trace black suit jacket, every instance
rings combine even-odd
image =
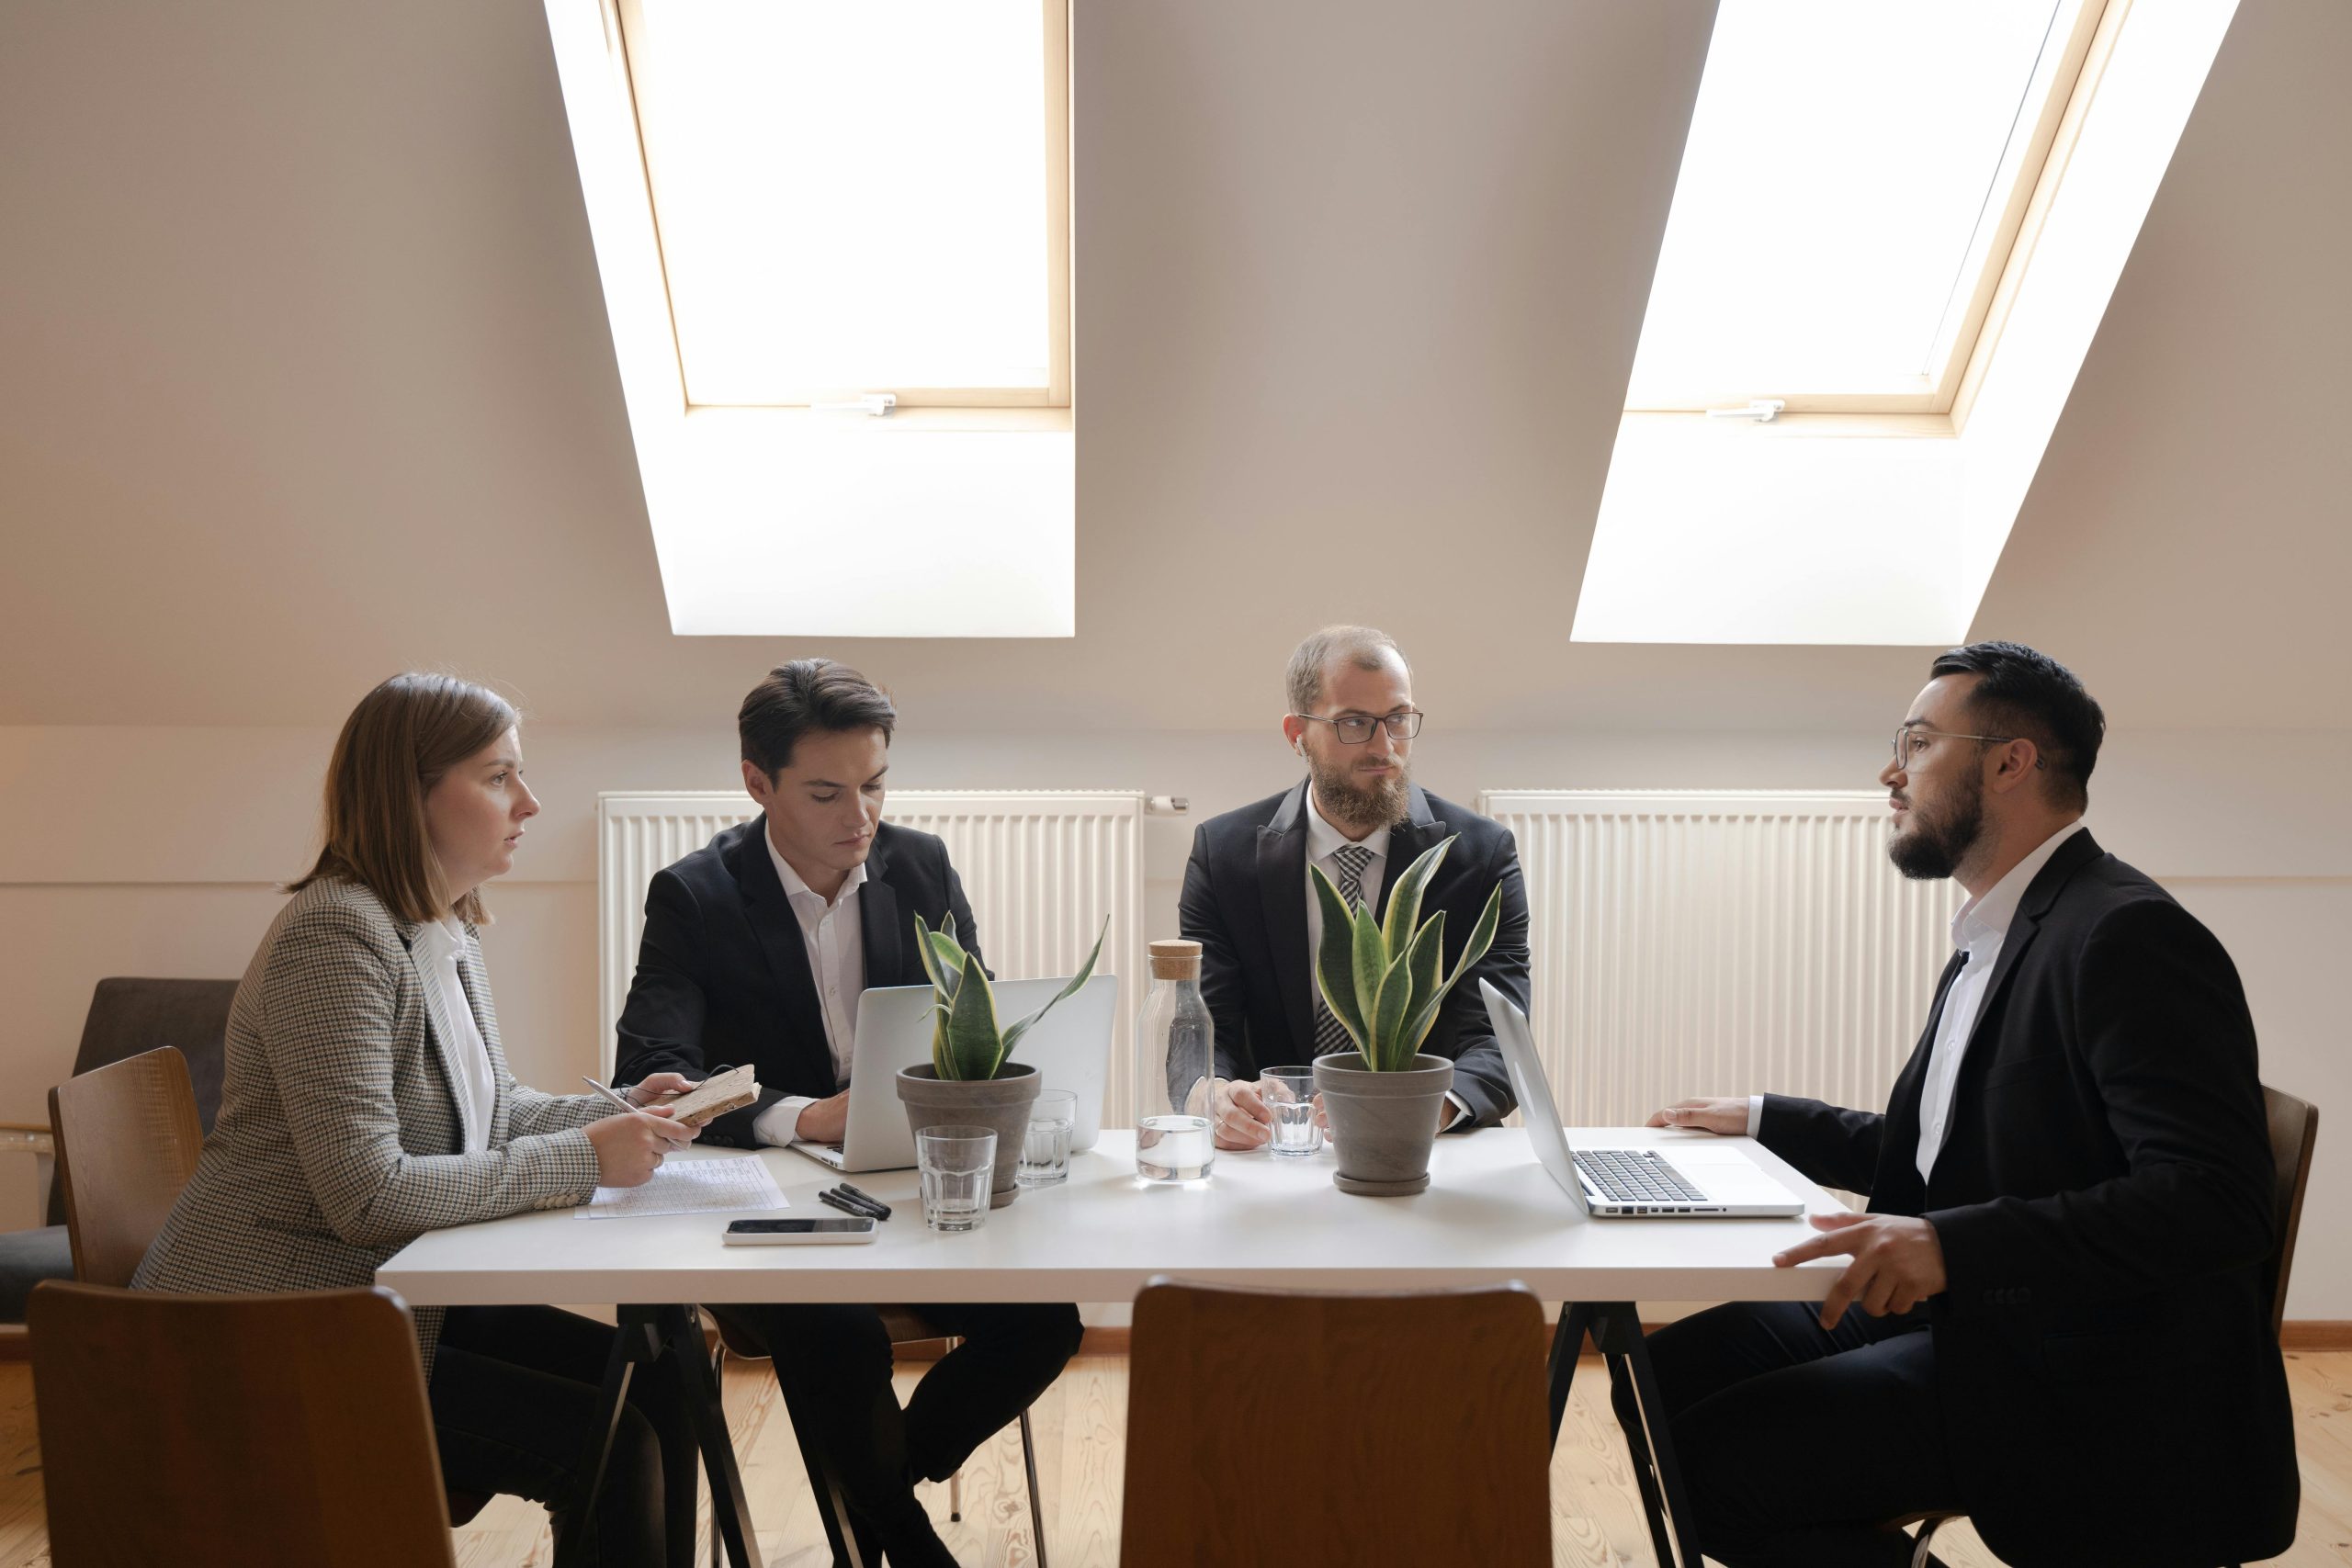
[[[2080,833],[2062,846],[2028,887],[2000,951],[1963,1056],[1946,1138],[1924,1183],[1916,1168],[1922,1089],[1940,1010],[1960,963],[1948,965],[1925,1031],[1881,1115],[1770,1095],[1758,1127],[1762,1142],[1819,1183],[1867,1192],[1871,1212],[1926,1216],[1938,1230],[1949,1286],[1929,1306],[1950,1451],[1980,1534],[2007,1562],[2207,1565],[2278,1555],[2293,1538],[2299,1485],[2283,1362],[2269,1325],[2274,1177],[2252,1022],[2233,964],[2214,937],[2160,887]]]
[[[649,891],[638,966],[618,1027],[616,1076],[627,1083],[666,1069],[696,1078],[749,1062],[761,1086],[759,1102],[717,1119],[703,1131],[705,1142],[752,1147],[755,1116],[786,1095],[823,1098],[838,1091],[820,1003],[803,935],[764,841],[763,817],[719,832],[708,845],[654,875]],[[935,836],[884,823],[877,828],[859,899],[866,987],[925,984],[912,924],[918,912],[934,930],[952,912],[959,941],[978,956],[976,925],[944,843]]]
[[[1182,935],[1203,943],[1202,989],[1212,1018],[1219,1076],[1247,1078],[1271,1067],[1306,1065],[1314,1058],[1313,997],[1306,907],[1306,782],[1282,794],[1210,819],[1197,829],[1179,907]],[[1490,952],[1451,990],[1421,1050],[1454,1060],[1453,1091],[1470,1109],[1454,1130],[1498,1123],[1516,1107],[1508,1075],[1477,987],[1488,979],[1524,1010],[1528,1005],[1528,913],[1513,836],[1497,822],[1414,787],[1410,786],[1408,819],[1392,829],[1375,913],[1384,916],[1391,887],[1416,856],[1453,834],[1460,835],[1424,896],[1421,919],[1447,911],[1443,953],[1448,973],[1457,964],[1487,898],[1498,883],[1503,890],[1499,927]]]

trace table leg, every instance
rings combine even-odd
[[[601,1393],[598,1418],[591,1424],[587,1489],[580,1504],[577,1528],[571,1530],[557,1555],[556,1568],[571,1568],[584,1561],[594,1533],[595,1507],[634,1369],[671,1352],[677,1359],[689,1416],[695,1425],[712,1495],[714,1521],[735,1568],[763,1568],[716,1384],[703,1353],[703,1337],[692,1307],[623,1305],[616,1309],[617,1327]]]
[[[1586,1336],[1591,1325],[1594,1310],[1589,1303],[1563,1303],[1548,1357],[1547,1369],[1550,1433],[1555,1451],[1563,1422],[1575,1371]]]
[[[676,1359],[684,1386],[685,1400],[695,1424],[712,1499],[713,1523],[733,1568],[763,1568],[736,1456],[726,1426],[723,1404],[710,1365],[703,1354],[704,1341],[697,1316],[693,1308],[674,1305],[657,1309],[664,1327],[662,1335]]]
[[[1694,1547],[1685,1549],[1690,1509],[1635,1303],[1565,1303],[1551,1353],[1555,1441],[1577,1352],[1587,1331],[1608,1366],[1613,1389],[1630,1387],[1638,1419],[1623,1431],[1658,1568],[1696,1568],[1702,1560]]]

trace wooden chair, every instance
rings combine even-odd
[[[126,1288],[196,1167],[203,1137],[186,1058],[175,1049],[164,1046],[92,1070],[51,1089],[49,1100],[56,1168],[77,1281]]]
[[[1398,1294],[1305,1294],[1207,1288],[1154,1280],[1136,1297],[1133,1330],[1121,1561],[1125,1568],[1281,1568],[1300,1562],[1552,1563],[1544,1327],[1538,1301],[1521,1285]]]
[[[2265,1085],[2263,1089],[2270,1145],[2274,1162],[2274,1247],[2267,1274],[2272,1332],[2276,1339],[2281,1327],[2320,1115],[2314,1104]],[[1939,1512],[1906,1517],[1893,1522],[1901,1528],[1917,1523],[1911,1568],[1927,1568],[1931,1562],[1929,1544],[1938,1529],[1962,1515]]]
[[[191,1296],[45,1281],[31,1294],[28,1315],[51,1559],[60,1568],[142,1568],[154,1563],[237,1563],[258,1568],[401,1568],[453,1563],[452,1543],[414,1332],[401,1300],[380,1288],[273,1295]]]
[[[77,1281],[125,1288],[174,1206],[202,1151],[198,1111],[185,1057],[167,1046],[87,1071],[51,1089],[49,1098],[57,1173]],[[447,1514],[457,1526],[471,1522],[491,1501],[487,1495],[452,1491],[445,1498]]]
[[[842,1503],[815,1448],[796,1424],[795,1433],[835,1563],[846,1562],[844,1544],[847,1521],[842,1517]],[[918,1308],[894,1304],[878,1307],[892,1347],[936,1341],[951,1351],[962,1341],[922,1318]],[[1033,1530],[1034,1558],[1038,1568],[1047,1568],[1046,1547],[1032,1426],[1026,1408],[1018,1416]],[[711,1314],[719,1340],[714,1351],[713,1378],[723,1412],[725,1363],[729,1359],[759,1360],[771,1359],[767,1348],[749,1340],[734,1325]],[[951,1520],[961,1519],[961,1470],[949,1477]],[[720,1542],[714,1529],[710,1550],[713,1568],[720,1562]]]

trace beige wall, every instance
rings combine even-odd
[[[315,831],[316,785],[332,733],[300,729],[0,729],[0,994],[12,998],[11,1072],[0,1086],[0,1120],[42,1118],[45,1088],[67,1072],[92,984],[103,975],[239,976],[280,899],[268,885],[306,864]],[[2177,732],[2117,737],[2096,778],[2093,825],[2110,848],[2163,880],[2219,934],[2240,964],[2261,1037],[2267,1078],[2329,1106],[2352,1105],[2352,1054],[2345,1053],[2337,970],[2352,925],[2352,836],[2339,824],[2312,830],[2299,788],[2278,776],[2272,759],[2287,750],[2312,777],[2352,773],[2352,736]],[[492,889],[498,920],[484,942],[506,1042],[518,1077],[555,1089],[597,1063],[594,795],[604,788],[727,788],[734,780],[732,737],[724,720],[704,731],[619,732],[537,727],[526,735],[528,773],[547,804],[514,874]],[[1176,897],[1193,821],[1283,787],[1295,776],[1271,727],[1261,732],[978,736],[908,731],[894,750],[893,781],[901,787],[1124,787],[1189,797],[1191,817],[1148,818],[1146,846],[1149,934],[1174,935]],[[1885,743],[1875,729],[1850,736],[1447,732],[1433,723],[1416,750],[1423,782],[1454,799],[1501,787],[1869,788]],[[2291,1309],[2299,1318],[2352,1319],[2352,1241],[2340,1233],[2347,1160],[2339,1142],[2324,1142]],[[1691,1085],[1735,1093],[1770,1086]],[[1892,1063],[1911,1043],[1889,1042]]]

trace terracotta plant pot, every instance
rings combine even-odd
[[[1016,1173],[1034,1104],[1042,1089],[1042,1080],[1033,1065],[1007,1064],[994,1079],[942,1080],[928,1064],[900,1070],[896,1085],[914,1134],[933,1126],[964,1124],[989,1127],[998,1134],[989,1207],[1006,1207],[1019,1195]]]
[[[1430,1185],[1429,1161],[1454,1068],[1452,1060],[1426,1054],[1416,1055],[1411,1068],[1378,1073],[1364,1066],[1360,1054],[1348,1052],[1322,1057],[1314,1062],[1317,1089],[1322,1096],[1338,1167],[1333,1181],[1342,1190],[1363,1195],[1388,1196],[1419,1193]]]

